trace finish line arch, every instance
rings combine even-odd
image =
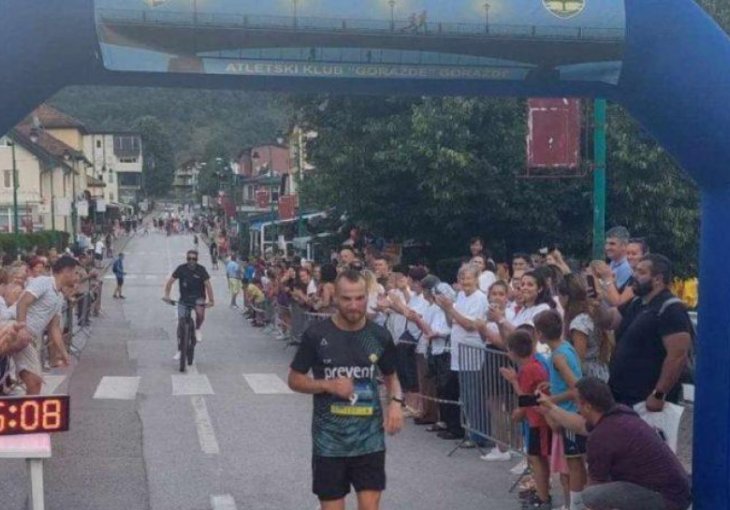
[[[362,24],[355,17],[341,16],[334,26],[329,18],[299,17],[293,2],[294,14],[282,24],[260,25],[273,22],[241,15],[230,32],[244,42],[257,34],[257,47],[283,47],[291,36],[307,45],[346,48],[373,44],[374,35],[386,51],[424,55],[452,63],[455,52],[492,70],[486,59],[502,58],[521,63],[500,74],[475,76],[470,69],[446,79],[418,63],[410,76],[381,71],[377,77],[363,76],[371,66],[335,77],[246,73],[199,73],[207,64],[203,59],[177,60],[166,69],[125,69],[123,61],[111,59],[105,43],[139,49],[153,46],[169,52],[166,38],[155,38],[155,32],[107,14],[103,20],[98,8],[122,7],[148,11],[150,6],[178,0],[128,0],[3,0],[0,36],[0,133],[6,132],[37,105],[67,85],[108,85],[225,88],[295,92],[328,92],[352,94],[475,95],[538,97],[603,97],[624,105],[680,163],[701,187],[702,209],[700,280],[702,284],[699,331],[703,348],[699,351],[694,439],[694,508],[698,510],[730,509],[730,278],[725,255],[730,252],[730,169],[730,143],[726,142],[730,126],[730,37],[692,0],[600,0],[582,1],[586,16],[592,8],[625,15],[620,36],[605,30],[592,32],[561,17],[567,13],[556,12],[548,28],[527,24],[508,35],[493,20],[500,12],[484,11],[486,18],[449,23],[426,19],[412,23],[408,13],[394,13],[395,2],[372,1],[392,8],[378,23]],[[210,48],[227,49],[213,23],[205,30],[197,12],[191,17],[196,40]],[[602,63],[591,71],[581,66],[581,52],[571,51],[570,37],[575,38]],[[435,13],[462,0],[417,0]],[[171,27],[169,12],[164,30],[181,37],[191,28],[188,20]],[[542,0],[513,0],[533,3],[531,9],[543,8]],[[367,67],[373,54],[358,52]],[[562,31],[563,24],[576,30],[575,36]],[[619,71],[603,63],[620,61]],[[314,61],[320,57],[316,50],[309,56]],[[501,40],[507,35],[515,39],[512,43]],[[502,5],[501,0],[492,0],[487,4]],[[144,14],[143,25],[152,20]],[[325,37],[315,31],[329,30]]]

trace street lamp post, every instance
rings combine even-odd
[[[489,14],[490,6],[489,2],[485,2],[484,4],[485,14],[485,33],[489,34],[490,31],[489,26],[490,21],[489,18]]]
[[[394,0],[389,0],[388,3],[390,7],[391,17],[391,31],[395,31],[395,15],[394,11],[396,3],[396,1]]]
[[[72,246],[76,243],[77,227],[77,219],[76,196],[76,159],[74,159],[72,155],[67,152],[64,155],[64,159],[68,162],[70,161],[72,165],[72,190],[71,213]]]
[[[272,225],[272,254],[275,253],[275,248],[278,235],[278,228],[276,222],[275,213],[276,215],[275,207],[275,203],[273,199],[273,193],[275,186],[273,183],[273,175],[269,172],[269,178],[270,180],[269,187],[270,209]]]
[[[293,12],[293,26],[296,27],[298,26],[298,4],[299,0],[292,0]]]

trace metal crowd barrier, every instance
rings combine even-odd
[[[459,374],[460,392],[460,400],[462,408],[462,424],[468,435],[477,436],[518,452],[522,451],[523,439],[521,424],[512,422],[512,413],[517,406],[517,396],[511,384],[504,379],[500,373],[500,368],[514,367],[505,352],[482,347],[478,347],[460,344],[459,349],[460,370]]]
[[[281,305],[275,301],[266,301],[262,307],[255,312],[261,314],[265,327],[264,331],[270,334],[275,334],[278,339],[286,341],[285,347],[294,346],[301,344],[301,338],[308,327],[317,322],[330,318],[333,313],[324,313],[312,312],[296,303],[286,306]]]

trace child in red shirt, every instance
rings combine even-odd
[[[527,442],[528,459],[533,473],[537,495],[536,508],[551,509],[552,503],[549,492],[549,459],[551,451],[552,432],[545,418],[538,410],[537,406],[515,408],[512,419],[516,421],[527,420],[529,427]],[[508,353],[511,360],[518,365],[518,372],[511,368],[500,368],[503,377],[512,384],[518,395],[525,395],[534,396],[540,385],[549,381],[549,374],[543,365],[536,359],[533,348],[533,342],[529,333],[523,330],[517,330],[507,338]]]

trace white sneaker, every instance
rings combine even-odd
[[[180,358],[181,354],[179,350],[178,350],[173,357],[173,360],[178,361]]]
[[[195,332],[196,342],[198,343],[202,343],[203,340],[202,331],[198,329],[196,329]]]
[[[511,473],[516,475],[520,475],[524,473],[527,468],[527,462],[524,458],[516,465],[510,470]]]
[[[509,451],[505,452],[502,452],[496,447],[491,450],[491,451],[484,455],[480,456],[482,460],[490,462],[495,461],[507,461],[511,459],[511,455]]]

